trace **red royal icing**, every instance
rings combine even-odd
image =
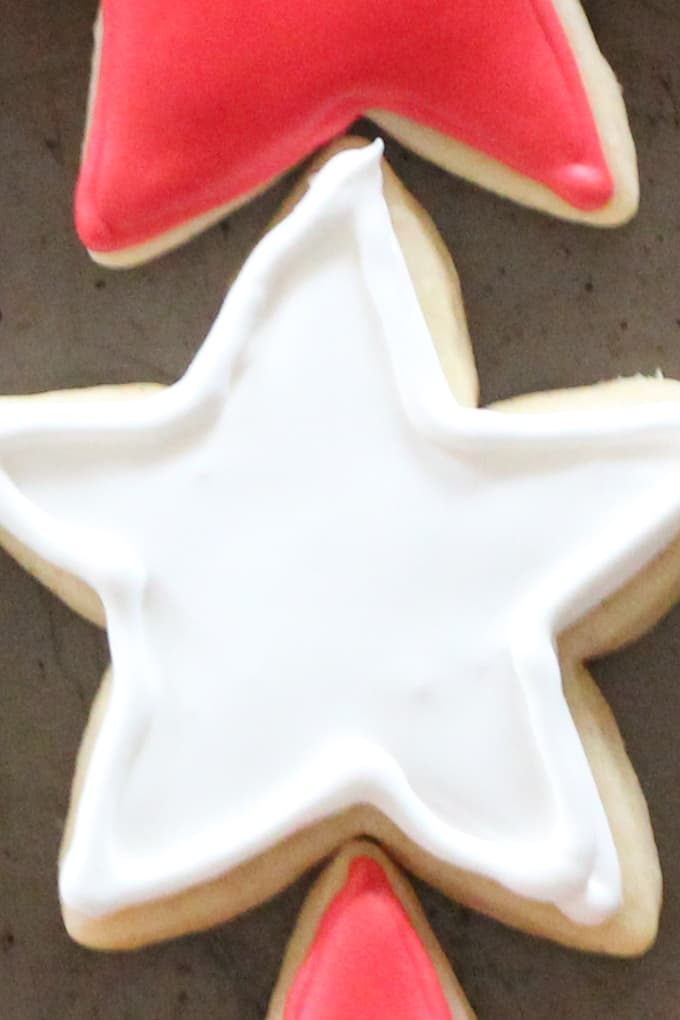
[[[291,986],[285,1007],[284,1020],[453,1020],[436,972],[417,933],[379,864],[369,856],[352,859],[345,885],[332,901],[321,921],[310,949]]]
[[[110,251],[140,243],[253,191],[309,155],[316,148],[344,130],[365,110],[385,109],[425,124],[468,144],[546,186],[575,207],[589,211],[603,206],[612,195],[613,185],[578,69],[552,0],[230,0],[103,0],[104,37],[96,98],[76,199],[77,230],[91,250]]]

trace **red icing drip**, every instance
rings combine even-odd
[[[81,239],[93,250],[108,251],[138,243],[245,195],[291,167],[372,108],[392,111],[458,139],[546,186],[577,209],[596,210],[611,198],[613,185],[576,63],[551,0],[310,0],[103,0],[104,38],[96,102],[77,193],[76,218]]]
[[[379,864],[369,856],[351,861],[347,882],[333,900],[321,921],[312,945],[292,984],[285,1007],[284,1020],[453,1020],[434,968],[417,933]]]

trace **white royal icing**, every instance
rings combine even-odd
[[[620,870],[607,819],[562,691],[553,635],[618,587],[669,540],[679,518],[680,410],[667,404],[619,411],[520,416],[459,407],[443,376],[383,198],[379,145],[338,155],[315,177],[304,200],[252,253],[191,369],[177,384],[144,400],[0,405],[0,523],[41,556],[81,577],[98,591],[106,611],[114,679],[110,702],[90,760],[59,882],[66,906],[95,916],[217,876],[298,829],[359,801],[374,804],[425,850],[447,862],[493,878],[522,895],[553,903],[580,923],[598,923],[620,903]]]

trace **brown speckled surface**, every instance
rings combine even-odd
[[[586,6],[601,45],[622,81],[640,156],[642,212],[631,227],[604,233],[555,222],[479,192],[390,144],[387,154],[399,175],[431,212],[456,258],[463,282],[485,399],[642,371],[680,377],[680,14],[677,0],[588,0]],[[1,1020],[213,1020],[260,1020],[307,882],[300,883],[277,900],[213,932],[126,956],[91,953],[72,944],[62,929],[56,893],[56,858],[74,758],[89,704],[106,660],[105,638],[66,610],[4,556],[0,566],[0,1012]],[[81,249],[71,227],[71,194],[76,172],[88,73],[93,0],[0,0],[0,391],[10,393],[140,379],[172,380],[184,369],[220,304],[226,281],[250,249],[288,188],[285,183],[185,249],[145,268],[117,274],[95,267]],[[675,611],[654,633],[631,649],[598,665],[595,672],[616,713],[648,797],[665,875],[665,903],[658,945],[644,959],[630,962],[582,956],[504,929],[417,885],[431,920],[482,1020],[600,1020],[673,1020],[680,1017],[680,742],[680,611]]]

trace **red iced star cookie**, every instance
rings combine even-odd
[[[378,849],[367,842],[350,844],[327,869],[310,894],[294,932],[266,1020],[474,1020],[473,1013],[405,879]]]
[[[93,80],[91,111],[76,201],[77,227],[82,240],[98,261],[122,265],[142,261],[178,244],[239,205],[365,113],[421,154],[450,170],[518,200],[564,216],[601,223],[619,222],[633,213],[638,199],[634,152],[617,83],[600,54],[578,0],[375,0],[370,5],[354,0],[320,3],[314,0],[103,0]]]

